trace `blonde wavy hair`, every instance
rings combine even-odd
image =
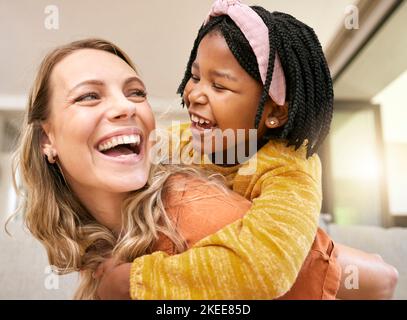
[[[112,53],[121,58],[137,72],[130,58],[119,48],[108,41],[100,39],[84,39],[56,48],[45,57],[41,64],[29,96],[28,106],[18,146],[13,157],[13,172],[15,188],[18,172],[23,186],[23,190],[17,190],[23,199],[16,213],[22,211],[25,224],[31,233],[45,246],[50,264],[54,266],[59,275],[76,271],[80,271],[81,282],[75,294],[74,299],[98,299],[96,292],[98,281],[91,277],[98,265],[112,255],[125,262],[130,262],[142,255],[151,253],[160,233],[168,237],[175,245],[176,250],[180,252],[186,249],[186,244],[166,215],[164,197],[169,185],[170,177],[176,174],[190,175],[196,177],[201,177],[221,186],[220,176],[206,173],[201,169],[192,166],[160,165],[152,165],[147,184],[140,190],[132,191],[122,205],[122,228],[120,234],[116,235],[106,227],[98,223],[70,189],[64,178],[63,173],[58,163],[51,164],[46,160],[41,147],[41,138],[43,134],[42,123],[47,120],[50,113],[49,105],[51,72],[57,63],[76,50],[85,49],[96,49]]]

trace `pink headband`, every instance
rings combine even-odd
[[[241,3],[240,0],[216,0],[212,6],[210,12],[205,20],[204,25],[208,22],[211,16],[228,15],[236,24],[249,42],[256,56],[262,81],[265,83],[268,68],[269,50],[269,40],[268,29],[259,15],[247,5]],[[286,87],[285,77],[277,51],[275,57],[273,75],[269,90],[269,95],[277,105],[285,105]]]

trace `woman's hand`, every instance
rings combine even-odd
[[[109,258],[99,265],[97,269],[94,274],[94,279],[100,279],[99,285],[97,291],[99,298],[103,300],[130,300],[130,275],[131,263],[122,263],[118,262],[116,258]]]

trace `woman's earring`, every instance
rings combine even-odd
[[[52,164],[54,164],[56,161],[56,156],[57,154],[55,150],[51,148],[47,148],[45,152],[46,155],[49,163]]]
[[[270,128],[274,128],[278,126],[279,124],[279,120],[275,117],[271,117],[267,119],[267,122]]]

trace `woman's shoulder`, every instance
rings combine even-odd
[[[201,193],[203,189],[207,188],[207,182],[202,178],[198,176],[194,176],[190,174],[182,173],[175,173],[168,177],[164,187],[165,206],[169,206],[180,205],[180,201],[195,194]]]
[[[169,217],[175,221],[179,232],[180,232],[190,246],[204,237],[216,232],[227,225],[243,217],[249,209],[252,203],[238,194],[223,188],[215,182],[208,181],[201,177],[197,177],[183,174],[179,175],[177,174],[169,178],[165,200],[165,206]]]

